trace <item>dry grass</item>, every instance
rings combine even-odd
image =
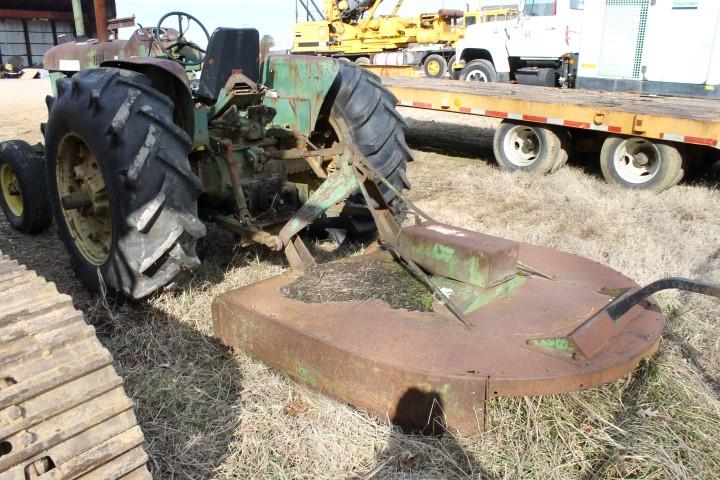
[[[421,438],[407,435],[360,412],[302,388],[258,362],[226,351],[211,339],[210,303],[217,294],[280,273],[286,268],[282,258],[258,248],[236,250],[231,236],[212,228],[203,248],[204,262],[183,290],[166,292],[138,305],[110,301],[110,310],[84,290],[70,271],[67,257],[52,231],[35,237],[22,237],[0,220],[0,250],[31,266],[71,295],[97,327],[101,340],[113,353],[128,390],[134,398],[156,478],[421,478],[558,478],[562,479],[667,478],[720,478],[720,326],[717,300],[673,293],[661,295],[658,300],[670,319],[660,351],[629,378],[581,393],[534,398],[496,399],[489,405],[490,432],[472,437]],[[676,273],[720,281],[720,192],[712,182],[680,186],[660,195],[630,192],[609,186],[573,165],[543,179],[503,173],[487,162],[466,157],[487,157],[487,137],[460,127],[425,123],[420,115],[410,138],[430,148],[448,141],[437,136],[443,130],[454,130],[452,144],[464,156],[455,158],[418,150],[409,174],[414,183],[412,198],[435,218],[473,229],[569,251],[606,263],[642,283]],[[0,131],[10,131],[13,119],[3,118]],[[6,98],[6,81],[0,81],[0,94]],[[42,108],[32,122],[42,122]],[[43,103],[40,93],[31,102]]]

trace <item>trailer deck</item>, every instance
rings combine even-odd
[[[709,99],[649,96],[634,94],[495,83],[465,82],[420,78],[396,78],[382,78],[383,84],[396,95],[401,106],[484,116],[628,135],[720,148],[720,101]]]

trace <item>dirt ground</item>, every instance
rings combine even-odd
[[[203,264],[183,290],[167,291],[137,305],[103,300],[88,293],[72,273],[67,256],[53,230],[30,238],[12,231],[4,220],[0,220],[0,249],[56,283],[61,291],[70,294],[96,327],[101,341],[111,350],[129,393],[135,400],[155,478],[248,478],[281,479],[353,478],[396,479],[424,478],[693,479],[720,478],[720,301],[677,293],[663,293],[656,298],[669,320],[659,353],[627,378],[576,394],[493,400],[488,406],[490,431],[472,436],[422,437],[407,435],[384,423],[299,386],[259,362],[227,351],[212,339],[210,304],[217,294],[284,272],[286,264],[282,256],[257,248],[239,249],[230,235],[211,227],[202,247]],[[605,184],[589,157],[573,162],[555,174],[540,178],[498,171],[491,157],[492,120],[402,109],[411,125],[407,136],[416,159],[409,167],[413,199],[434,218],[468,228],[575,253],[605,263],[643,284],[670,274],[720,281],[720,194],[717,179],[705,178],[683,183],[661,194],[634,192]],[[50,91],[46,80],[0,80],[3,117],[0,121],[0,140],[18,138],[40,141],[39,125],[47,116],[43,98]]]

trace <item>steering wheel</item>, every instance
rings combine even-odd
[[[201,28],[209,42],[210,36],[205,26],[195,17],[187,13],[178,11],[166,13],[160,20],[154,32],[155,39],[160,47],[164,54],[186,67],[200,65],[205,61],[206,51],[195,43],[184,38],[184,34],[188,31],[193,21]],[[163,23],[170,17],[177,17],[178,25],[178,35],[174,43],[167,45],[161,37],[168,29],[163,27]],[[181,51],[186,48],[189,48],[200,53],[195,59],[189,59]],[[187,21],[186,25],[183,28],[183,19]]]

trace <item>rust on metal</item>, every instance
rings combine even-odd
[[[96,27],[97,38],[99,42],[106,42],[108,38],[107,31],[107,20],[105,4],[105,0],[93,0],[94,14],[95,19]]]
[[[111,355],[97,340],[93,327],[86,324],[82,314],[73,308],[71,297],[59,294],[55,286],[0,253],[0,418],[0,480],[35,478],[94,478],[111,479],[128,478],[151,479],[146,466],[148,458],[143,449],[143,436],[133,411],[133,404],[123,390],[122,381],[113,368]]]
[[[517,273],[518,244],[512,241],[441,223],[427,222],[403,228],[400,236],[399,249],[416,263],[434,274],[439,275],[483,288],[488,288],[499,284],[512,278]]]
[[[569,335],[587,319],[604,310],[613,298],[599,292],[604,289],[635,289],[639,286],[614,270],[587,259],[527,244],[519,244],[519,261],[553,278],[522,273],[522,281],[498,295],[487,295],[478,308],[465,314],[472,328],[467,330],[441,307],[432,312],[394,310],[380,300],[333,302],[307,304],[284,295],[281,290],[298,277],[290,273],[223,294],[213,304],[214,333],[223,343],[267,363],[294,378],[334,398],[366,410],[376,416],[410,426],[424,426],[434,414],[433,405],[442,407],[441,423],[451,429],[470,434],[484,428],[485,399],[497,396],[540,395],[573,391],[604,384],[631,372],[640,360],[656,351],[664,323],[660,310],[650,303],[639,305],[637,313],[629,316],[590,361],[571,352],[563,356],[532,341]],[[363,262],[391,258],[381,251],[368,256],[347,258],[342,262]]]
[[[51,71],[78,71],[83,69],[96,67],[107,61],[120,61],[136,57],[157,57],[162,55],[162,51],[159,45],[154,40],[154,36],[151,28],[142,28],[135,31],[128,40],[115,39],[110,41],[100,42],[96,39],[74,42],[68,42],[52,47],[43,56],[43,67]],[[171,43],[176,40],[177,32],[168,28],[167,42]],[[188,77],[185,75],[185,83]]]

